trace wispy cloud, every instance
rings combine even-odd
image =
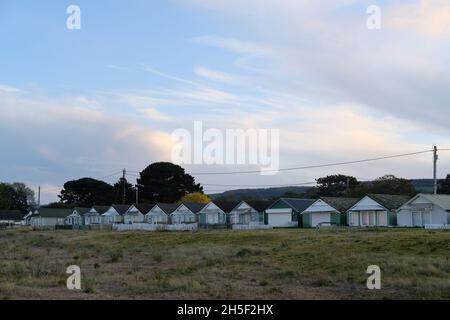
[[[116,65],[111,64],[107,64],[109,65],[106,65],[106,69],[107,68],[120,71],[124,71],[129,70],[129,68]]]
[[[21,92],[21,90],[15,87],[6,85],[1,85],[0,83],[0,92],[7,93],[16,93]]]
[[[245,41],[234,38],[230,38],[213,35],[206,35],[193,38],[193,42],[204,45],[212,46],[228,50],[236,53],[252,55],[259,56],[263,56],[270,55],[274,49],[270,46],[266,44],[260,44],[249,41]]]
[[[141,110],[142,112],[143,113],[149,117],[150,119],[163,122],[169,122],[173,121],[173,118],[167,115],[162,113],[156,109],[152,108],[146,108]]]
[[[435,38],[450,37],[450,2],[447,0],[436,0],[434,1],[420,0],[412,3],[407,2],[403,3],[393,4],[388,12],[386,24],[388,27],[397,28],[409,32],[413,31],[424,36]]]
[[[241,84],[245,81],[241,77],[228,73],[210,69],[205,67],[198,67],[194,69],[194,73],[201,77],[211,80],[225,83],[226,84],[231,84],[235,85],[237,84]]]

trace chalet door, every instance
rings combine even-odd
[[[359,224],[359,213],[357,212],[354,212],[350,213],[350,221],[352,226],[358,226]]]
[[[431,212],[423,212],[422,216],[423,218],[423,225],[430,224],[431,224]]]
[[[369,217],[368,212],[362,212],[360,213],[361,217],[361,225],[364,226],[368,226],[369,224]]]
[[[388,225],[387,218],[387,212],[380,211],[378,212],[377,213],[378,222],[378,226],[386,226]]]
[[[412,225],[415,227],[421,227],[422,225],[421,212],[417,211],[413,211],[412,214]]]
[[[370,211],[369,213],[368,211],[369,219],[369,226],[375,226],[376,224],[376,212],[374,211]]]

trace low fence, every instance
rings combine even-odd
[[[233,230],[249,230],[268,229],[273,229],[273,227],[268,225],[260,224],[251,224],[247,225],[233,224],[232,227]]]
[[[212,230],[228,229],[231,227],[227,224],[209,224],[199,223],[198,226],[199,229]]]
[[[135,230],[148,231],[193,231],[198,229],[198,223],[184,224],[160,224],[138,223],[134,223],[132,224],[114,224],[112,227],[113,230],[122,231],[131,231]]]
[[[113,225],[111,224],[92,224],[88,226],[90,230],[111,230],[113,229]]]
[[[441,229],[450,230],[450,225],[448,224],[425,224],[425,229]]]

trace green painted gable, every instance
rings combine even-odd
[[[290,206],[282,200],[279,200],[276,202],[271,206],[270,205],[270,209],[280,209],[291,208],[291,206]]]
[[[38,211],[40,216],[44,218],[65,218],[70,215],[73,211],[72,209],[67,209],[47,208],[40,208]]]

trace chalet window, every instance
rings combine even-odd
[[[376,212],[374,211],[370,211],[369,213],[368,211],[369,221],[369,225],[371,226],[375,226],[376,224]]]
[[[386,226],[388,225],[387,220],[387,213],[385,212],[378,212],[378,225],[382,226]]]
[[[366,226],[369,225],[369,219],[368,212],[363,212],[359,213],[361,214],[361,225],[362,225]]]
[[[351,225],[359,225],[359,213],[355,212],[351,212],[353,213],[350,213],[350,217]]]

